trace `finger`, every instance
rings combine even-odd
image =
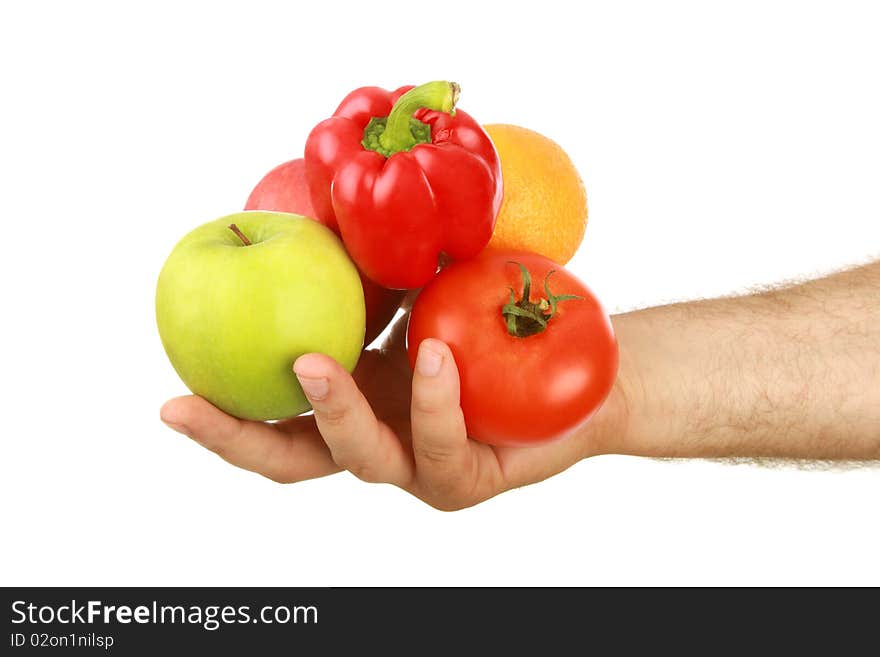
[[[451,352],[443,342],[433,339],[426,339],[420,344],[413,374],[411,412],[413,447],[418,481],[430,490],[442,495],[458,492],[473,479],[475,460],[473,450],[468,438],[460,403],[460,385],[458,371]]]
[[[223,412],[199,396],[184,396],[167,401],[160,411],[160,418],[173,429],[186,435],[232,464],[282,483],[290,483],[323,476],[339,471],[315,426],[306,418],[298,418],[297,430],[285,434],[277,426],[265,423],[240,420]]]
[[[360,479],[371,482],[385,482],[404,486],[412,476],[412,464],[397,437],[387,425],[377,419],[372,409],[349,373],[330,357],[314,353],[302,356],[295,361],[294,370],[305,393],[312,405],[317,426],[337,465],[351,472]]]

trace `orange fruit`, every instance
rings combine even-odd
[[[503,183],[503,200],[489,246],[493,247],[531,251],[542,255],[560,264],[566,264],[575,253],[583,238],[587,220],[587,199],[584,185],[572,161],[562,148],[552,140],[532,130],[508,124],[492,124],[484,126],[499,153]]]

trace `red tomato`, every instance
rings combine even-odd
[[[470,437],[498,446],[528,445],[561,437],[585,422],[601,405],[615,384],[619,353],[610,320],[591,291],[576,277],[547,258],[532,253],[488,249],[475,259],[457,262],[443,269],[422,291],[414,304],[408,328],[408,355],[413,366],[421,340],[432,337],[446,342],[452,350],[461,378],[461,405]],[[510,261],[523,265],[531,276],[530,304],[523,304],[524,276],[519,266]],[[544,319],[545,327],[531,317],[537,313]],[[557,311],[550,317],[554,300]],[[510,334],[509,327],[524,338]],[[511,310],[511,305],[519,306],[522,311]],[[516,303],[510,304],[513,289]],[[580,297],[559,299],[568,295]]]
[[[317,219],[310,198],[305,176],[304,160],[300,158],[286,162],[276,167],[263,177],[250,194],[245,206],[245,210],[264,210],[294,213]],[[361,273],[361,281],[365,298],[366,318],[365,345],[369,345],[390,322],[398,308],[405,292],[386,289],[374,283]]]

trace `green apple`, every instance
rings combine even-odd
[[[173,249],[159,276],[156,295],[156,316],[162,343],[175,370],[191,391],[229,413],[243,419],[264,420],[294,416],[311,408],[291,368],[295,359],[304,353],[319,352],[329,355],[350,371],[355,367],[363,344],[365,325],[364,298],[358,272],[335,233],[317,222],[302,216],[279,212],[245,211],[207,223],[187,234]]]

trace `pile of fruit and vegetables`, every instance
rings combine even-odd
[[[243,210],[200,226],[181,239],[167,259],[157,282],[156,309],[159,333],[171,363],[188,388],[231,415],[252,420],[275,420],[311,410],[291,367],[302,353],[326,353],[352,372],[362,352],[392,320],[408,290],[419,290],[408,319],[407,348],[412,364],[422,339],[436,338],[449,344],[460,372],[462,408],[470,437],[493,445],[525,445],[558,438],[589,419],[610,392],[617,370],[617,347],[609,319],[588,287],[564,268],[582,241],[587,218],[586,193],[573,163],[557,144],[533,131],[510,125],[484,125],[456,107],[461,89],[455,83],[440,81],[389,91],[374,86],[357,89],[344,98],[333,115],[316,126],[305,141],[304,158],[287,161],[266,174],[250,194]]]

